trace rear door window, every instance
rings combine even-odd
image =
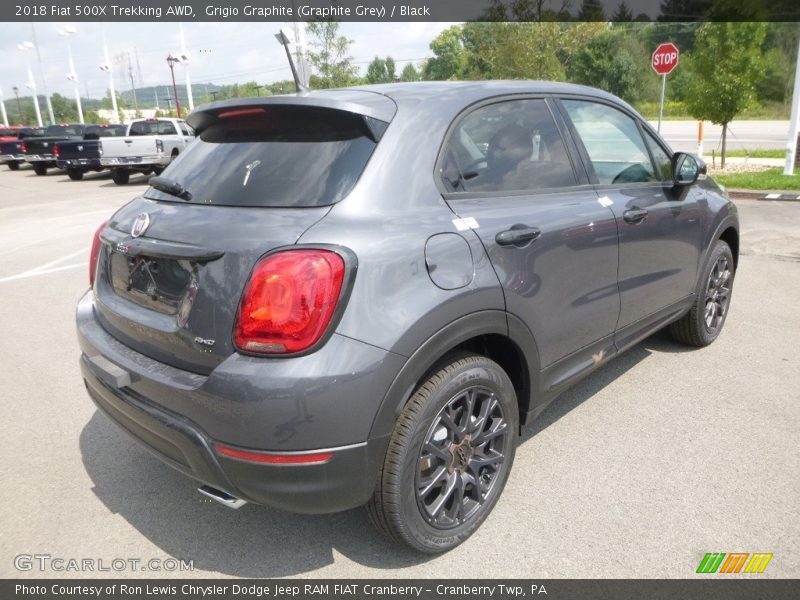
[[[563,103],[583,143],[595,173],[600,184],[614,184],[648,182],[657,180],[651,159],[634,119],[613,107],[597,102],[578,100],[564,100]]]
[[[444,151],[441,174],[445,188],[452,192],[504,192],[527,191],[576,185],[577,181],[563,140],[545,100],[541,99],[524,99],[499,102],[478,108],[461,120],[452,132]]]
[[[228,111],[215,123],[204,129],[191,145],[177,157],[163,175],[181,185],[189,194],[192,203],[238,206],[290,207],[315,207],[336,203],[348,194],[362,173],[377,144],[363,116],[345,111],[316,107],[294,106],[271,106]],[[149,198],[181,202],[187,201],[150,187],[145,194]]]
[[[157,125],[157,134],[162,135],[174,135],[178,133],[173,123],[169,121],[159,121]]]

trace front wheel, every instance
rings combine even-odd
[[[452,359],[434,372],[416,391],[406,405],[396,423],[376,490],[368,505],[369,518],[379,530],[393,539],[424,553],[440,553],[454,548],[474,533],[487,517],[498,500],[508,477],[514,458],[519,418],[516,394],[509,377],[497,363],[483,356],[468,355]]]
[[[726,242],[718,240],[712,251],[695,293],[695,300],[689,312],[670,326],[670,333],[676,341],[689,345],[700,347],[709,345],[719,336],[726,319],[730,303],[735,267],[732,251]]]
[[[47,174],[48,168],[47,164],[43,163],[33,163],[33,167],[34,171],[37,176],[46,176]]]

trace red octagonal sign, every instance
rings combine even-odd
[[[678,63],[679,57],[679,50],[673,43],[667,42],[658,46],[652,55],[651,66],[658,74],[663,75],[668,74],[674,70]]]

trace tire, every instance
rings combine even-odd
[[[48,166],[43,163],[33,163],[33,167],[34,171],[37,176],[46,176],[48,171]]]
[[[165,168],[160,166],[158,167],[153,167],[152,172],[152,173],[157,176],[162,174]]]
[[[8,168],[13,171],[15,171],[19,170],[20,165],[19,161],[12,161],[7,163]]]
[[[123,169],[111,169],[111,176],[114,183],[118,185],[125,185],[129,182],[130,174],[129,170]]]
[[[445,552],[460,544],[476,531],[491,511],[501,494],[513,464],[519,420],[516,394],[508,376],[496,362],[482,356],[470,354],[454,357],[433,372],[411,397],[397,420],[382,467],[377,488],[367,506],[369,518],[377,529],[392,539],[422,552],[431,554]],[[481,443],[471,443],[488,435],[492,436]]]
[[[726,242],[718,239],[710,255],[695,292],[695,300],[690,310],[679,320],[670,325],[671,336],[677,341],[690,346],[703,347],[709,345],[719,336],[728,314],[735,271],[734,259],[730,248]]]
[[[84,171],[80,169],[67,169],[67,174],[70,180],[77,181],[82,180],[84,173]]]

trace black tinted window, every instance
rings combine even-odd
[[[577,183],[564,143],[545,101],[540,99],[529,99],[502,102],[481,107],[464,118],[452,132],[445,150],[442,172],[443,183],[451,191],[520,191],[569,186]]]
[[[657,141],[645,130],[644,135],[647,145],[650,150],[658,172],[662,181],[672,181],[673,177],[672,170],[672,163],[671,158]]]
[[[192,203],[244,206],[305,207],[329,205],[341,200],[351,189],[361,174],[376,144],[361,116],[341,111],[311,107],[276,107],[232,110],[215,124],[204,130],[189,147],[177,157],[162,175],[177,182],[190,192]],[[184,201],[152,188],[145,193],[147,197],[168,200]]]
[[[74,136],[83,135],[84,127],[81,125],[51,125],[46,128],[46,136],[58,136],[62,135],[69,136]]]

